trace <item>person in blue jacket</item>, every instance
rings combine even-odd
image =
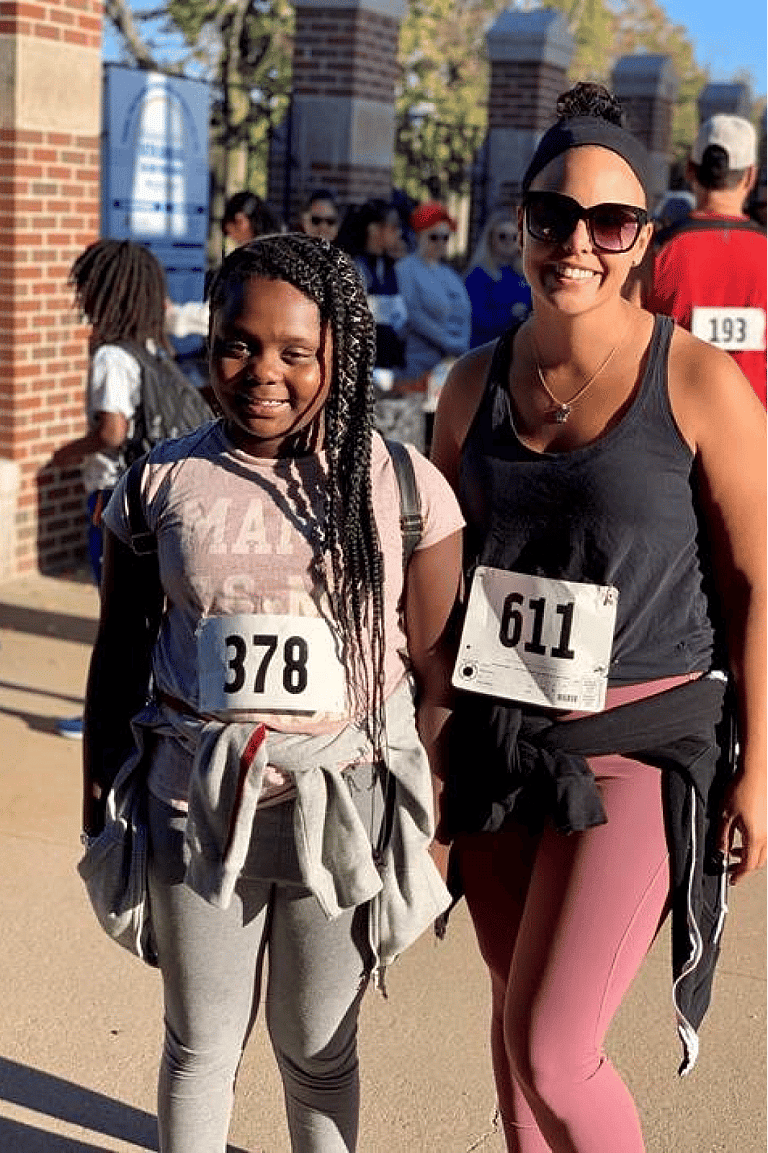
[[[526,319],[531,310],[531,290],[522,273],[522,263],[517,236],[517,225],[513,218],[515,210],[502,208],[492,213],[484,226],[465,275],[465,286],[471,302],[472,312],[470,347],[474,348],[497,338],[514,322],[519,323]]]

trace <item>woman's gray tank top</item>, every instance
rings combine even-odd
[[[504,335],[497,344],[483,396],[463,447],[460,471],[460,499],[467,522],[467,570],[477,563],[528,574],[613,586],[620,590],[609,683],[631,683],[711,668],[714,648],[713,601],[703,522],[696,508],[694,460],[673,419],[668,395],[667,366],[673,323],[668,317],[657,316],[642,380],[630,407],[608,434],[583,447],[560,453],[536,452],[522,444],[515,430],[508,385],[514,330]]]

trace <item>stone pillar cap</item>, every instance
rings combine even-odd
[[[323,10],[332,9],[358,9],[372,12],[389,17],[399,22],[404,19],[408,8],[407,0],[298,0],[294,7],[298,8]]]
[[[705,85],[700,94],[697,103],[700,119],[705,120],[719,112],[742,116],[749,119],[751,115],[752,105],[752,98],[749,86],[745,82],[717,83],[713,82]]]
[[[488,59],[493,62],[533,62],[568,68],[573,54],[574,42],[566,21],[562,13],[549,9],[536,9],[527,11],[505,10],[487,32],[486,38]]]
[[[679,83],[671,56],[660,54],[637,54],[622,57],[617,61],[612,74],[612,87],[617,97],[659,97],[674,100],[677,95]]]

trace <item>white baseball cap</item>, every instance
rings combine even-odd
[[[691,153],[692,163],[700,165],[708,145],[717,145],[725,151],[728,157],[728,166],[730,170],[743,170],[755,164],[757,147],[756,130],[750,122],[738,116],[720,113],[711,117],[701,125]]]

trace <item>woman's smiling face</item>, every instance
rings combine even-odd
[[[531,286],[534,301],[574,315],[587,311],[619,296],[631,267],[639,264],[651,236],[651,225],[644,225],[632,249],[623,253],[610,253],[599,250],[593,245],[585,219],[579,220],[570,236],[560,243],[537,240],[528,233],[525,224],[525,213],[521,208],[518,223],[525,276]],[[590,145],[570,149],[550,162],[535,178],[530,190],[553,192],[572,198],[586,209],[605,202],[645,208],[645,194],[633,171],[619,155],[604,148]]]
[[[211,365],[213,387],[222,410],[229,436],[237,446],[255,457],[276,457],[290,451],[299,433],[308,432],[313,422],[318,421],[314,447],[322,443],[321,413],[329,392],[332,367],[331,340],[316,303],[286,281],[253,278],[234,288],[214,319]]]

